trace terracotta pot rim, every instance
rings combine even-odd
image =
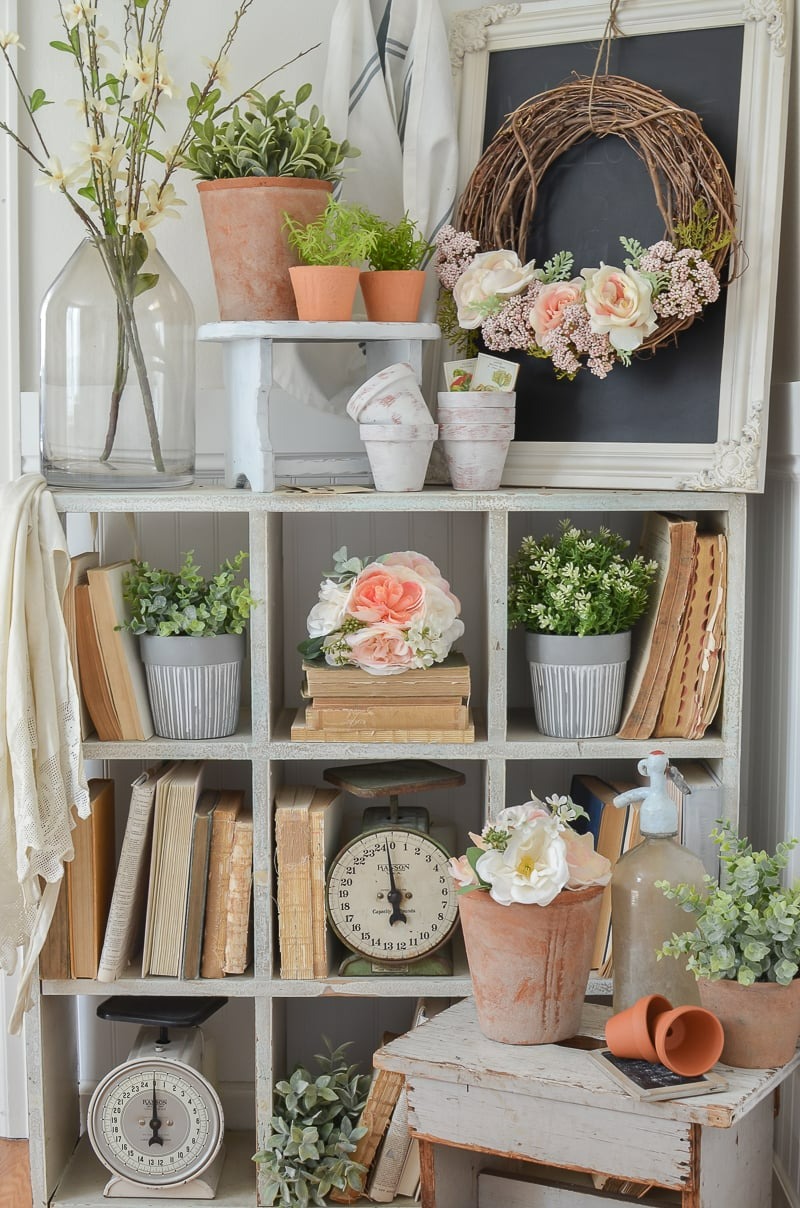
[[[605,886],[599,885],[591,885],[579,890],[562,889],[556,897],[547,906],[567,906],[578,901],[586,901],[603,893]],[[542,909],[542,907],[532,903],[520,903],[514,902],[507,906],[501,904],[493,898],[488,890],[475,889],[458,895],[459,907],[465,899],[483,899],[499,910],[505,911]]]
[[[308,178],[278,177],[270,176],[262,177],[252,177],[222,178],[208,181],[204,180],[196,182],[197,191],[210,191],[224,189],[263,188],[278,187],[308,189],[314,187],[323,189],[331,193],[334,185],[330,182]]]
[[[757,981],[748,986],[742,984],[735,978],[718,978],[714,979],[704,978],[697,978],[698,985],[718,986],[722,984],[736,985],[742,991],[759,991],[769,993],[776,991],[785,991],[789,989],[796,983],[800,983],[800,974],[785,985],[775,982],[767,982]]]
[[[358,275],[360,271],[358,268],[346,265],[293,265],[289,267],[289,275],[299,273],[303,274],[317,272],[328,272],[333,271],[350,275],[354,274]]]
[[[391,276],[395,277],[402,276],[425,276],[425,270],[421,269],[378,270],[372,269],[364,269],[360,270],[361,277],[368,278],[378,276],[386,277]]]

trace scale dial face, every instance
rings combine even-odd
[[[448,871],[448,853],[437,841],[421,831],[388,826],[360,834],[343,848],[331,865],[327,885],[327,905],[330,924],[341,941],[351,950],[374,961],[389,964],[414,960],[432,953],[449,939],[459,920],[454,882]]]
[[[88,1129],[91,1142],[98,1157],[112,1173],[144,1185],[167,1186],[183,1183],[201,1173],[214,1160],[222,1141],[223,1112],[216,1091],[197,1070],[181,1062],[156,1059],[127,1062],[110,1072],[97,1087],[89,1106]]]

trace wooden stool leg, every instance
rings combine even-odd
[[[433,1143],[429,1141],[419,1140],[420,1156],[421,1208],[436,1208],[435,1152]]]

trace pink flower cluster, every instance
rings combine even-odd
[[[438,278],[445,289],[452,291],[456,282],[472,261],[479,250],[479,243],[467,232],[458,231],[449,224],[441,228],[435,239],[437,250],[434,265]]]
[[[688,248],[677,250],[668,241],[661,241],[650,247],[640,261],[640,271],[651,273],[664,272],[669,274],[668,283],[654,296],[653,307],[658,316],[689,319],[718,298],[720,291],[719,281],[714,270],[698,249]]]
[[[319,651],[331,666],[354,665],[374,675],[398,674],[411,668],[428,667],[446,658],[453,642],[464,633],[464,624],[459,618],[460,603],[434,563],[427,557],[414,551],[393,552],[366,564],[358,559],[343,560],[346,571],[322,582],[318,601],[307,618],[308,637],[319,640]]]
[[[489,350],[497,352],[505,352],[513,350],[528,351],[534,339],[532,330],[531,315],[538,296],[542,288],[541,282],[535,281],[522,293],[511,297],[496,311],[484,319],[481,328],[481,332],[484,343]]]
[[[581,356],[586,358],[586,367],[598,378],[604,379],[614,366],[616,355],[607,334],[600,334],[592,330],[589,314],[583,302],[574,302],[564,307],[560,313],[560,322],[542,335],[539,341],[540,345],[550,356],[556,369],[569,377],[574,377],[581,368]]]

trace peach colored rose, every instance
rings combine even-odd
[[[533,261],[523,266],[516,253],[505,248],[476,255],[466,269],[457,280],[453,288],[453,296],[457,309],[458,322],[461,328],[469,330],[477,328],[482,321],[481,304],[494,295],[505,297],[521,293],[537,275]]]
[[[445,593],[456,607],[456,611],[460,612],[460,601],[452,592],[448,581],[444,579],[435,563],[428,557],[415,551],[404,551],[391,554],[382,559],[383,565],[392,566],[403,566],[414,571],[424,580],[432,583]]]
[[[476,886],[479,884],[477,876],[466,855],[459,857],[451,857],[448,863],[449,871],[457,884],[458,888],[464,888],[468,886]]]
[[[583,269],[581,274],[585,281],[585,302],[592,331],[598,334],[607,334],[613,347],[624,352],[634,351],[658,326],[652,302],[652,286],[649,280],[629,265],[625,270],[601,263],[598,269]]]
[[[372,563],[366,567],[356,579],[351,590],[347,610],[354,617],[369,624],[382,623],[399,627],[407,627],[415,617],[422,614],[425,606],[425,587],[417,574],[403,567],[387,568],[384,564]]]
[[[558,327],[563,322],[563,311],[565,307],[579,301],[583,293],[584,283],[579,277],[569,281],[554,282],[543,285],[537,296],[530,315],[530,323],[539,342],[544,335]]]
[[[579,835],[570,828],[561,831],[566,847],[566,855],[569,872],[569,878],[566,889],[581,889],[590,885],[607,885],[611,877],[611,865],[608,859],[594,850],[594,839],[590,833]]]
[[[395,674],[405,671],[412,664],[413,653],[402,633],[397,627],[387,624],[376,624],[347,635],[345,639],[350,648],[352,660],[362,669],[374,675],[384,675]]]

